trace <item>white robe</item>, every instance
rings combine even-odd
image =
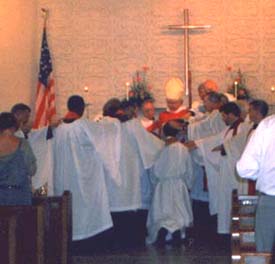
[[[230,163],[227,160],[227,156],[221,156],[220,152],[212,152],[213,148],[222,144],[233,137],[233,130],[229,130],[229,132],[227,127],[225,130],[220,133],[204,139],[196,141],[198,148],[199,153],[202,157],[204,166],[205,166],[207,176],[209,193],[209,206],[211,215],[216,214],[218,215],[218,233],[225,234],[230,232],[230,226],[231,200],[231,194],[233,189],[237,188],[238,183],[234,174],[234,167],[232,168]],[[237,130],[237,134],[241,132],[247,128],[247,123],[241,123]]]
[[[35,175],[32,178],[32,188],[37,189],[47,184],[48,191],[48,195],[53,195],[53,160],[52,143],[51,139],[47,140],[46,138],[48,129],[48,126],[40,129],[35,130],[31,130],[28,134],[28,141],[30,144],[34,154],[36,158],[37,168]],[[19,129],[16,133],[16,136],[24,138],[24,133]]]
[[[250,137],[251,137],[255,130],[251,130],[253,125],[253,123],[247,123],[247,125],[242,131],[242,132],[228,140],[224,142],[224,146],[226,154],[226,159],[232,171],[230,175],[234,175],[237,182],[237,185],[238,193],[243,195],[247,195],[248,193],[248,183],[247,179],[243,179],[239,177],[235,168],[237,162],[241,156]]]
[[[85,119],[80,119],[68,124],[62,124],[55,130],[54,141],[55,166],[54,167],[54,195],[61,195],[64,190],[70,190],[72,194],[73,222],[73,240],[78,240],[93,236],[111,227],[113,223],[111,218],[107,190],[105,180],[105,173],[111,171],[114,178],[119,182],[117,163],[118,165],[120,146],[120,125],[118,121],[95,123],[90,122]]]
[[[195,140],[200,139],[219,133],[225,129],[226,127],[221,115],[217,109],[208,114],[205,114],[205,119],[189,124],[188,129],[188,140]],[[207,201],[209,200],[209,196],[207,192],[203,190],[203,182],[204,176],[202,168],[199,166],[203,166],[203,164],[198,165],[194,164],[193,169],[195,172],[195,181],[191,191],[191,197],[196,200]],[[194,152],[192,154],[194,160],[198,159],[197,158]]]
[[[174,143],[164,148],[159,158],[154,165],[152,169],[155,186],[153,198],[147,221],[148,234],[147,242],[152,243],[156,240],[157,234],[160,228],[163,227],[172,233],[177,230],[180,230],[188,226],[192,223],[193,219],[191,204],[188,190],[191,186],[193,181],[193,175],[191,158],[187,149],[180,143]]]
[[[214,110],[204,119],[203,120],[192,123],[188,126],[188,139],[190,140],[194,140],[199,139],[210,136],[211,135],[216,134],[222,131],[226,128],[226,126],[219,111],[218,110]]]
[[[147,171],[153,165],[164,145],[162,141],[144,129],[138,119],[134,119],[121,124],[121,143],[119,166],[119,177],[117,178],[112,177],[112,173],[107,175],[106,179],[111,211],[116,212],[135,210],[142,208],[148,208],[151,198],[151,189]]]

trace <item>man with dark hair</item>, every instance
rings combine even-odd
[[[85,118],[80,118],[83,116],[85,105],[84,99],[78,95],[74,95],[68,98],[67,105],[68,111],[63,119],[63,122],[55,131],[53,148],[55,160],[53,185],[54,187],[54,195],[61,195],[64,190],[71,190],[73,197],[73,240],[82,240],[93,236],[106,230],[112,226],[112,221],[110,213],[109,204],[105,180],[105,171],[112,171],[116,172],[116,164],[117,160],[114,156],[115,150],[120,141],[112,140],[118,132],[115,125],[110,120],[105,130],[103,127],[103,122],[90,122]],[[112,168],[108,167],[107,164],[111,164]],[[112,121],[119,123],[116,119]]]
[[[82,117],[83,113],[84,113],[85,105],[84,99],[80,96],[78,95],[74,95],[70,97],[69,98],[67,102],[67,107],[69,111],[68,111],[63,120],[63,122],[68,123],[70,123]]]
[[[228,173],[228,162],[225,157],[220,154],[223,150],[222,146],[225,142],[235,136],[243,130],[246,125],[242,121],[240,117],[241,111],[236,103],[230,102],[221,107],[220,110],[224,122],[227,126],[222,132],[193,142],[187,143],[187,146],[192,149],[197,148],[197,153],[205,168],[208,182],[210,214],[217,214],[218,218],[218,225],[217,229],[219,234],[228,234],[230,231],[230,218],[231,204],[231,194],[232,190],[236,185],[234,179],[230,179],[226,178]]]
[[[268,113],[268,105],[265,101],[261,100],[253,100],[249,105],[249,109],[248,114],[251,122],[249,126],[245,127],[241,133],[229,140],[225,142],[223,146],[224,148],[224,152],[227,156],[228,164],[231,164],[233,178],[234,176],[238,182],[237,186],[239,194],[250,195],[255,195],[256,192],[255,187],[255,182],[251,180],[245,180],[241,179],[235,175],[235,168],[237,161],[240,157],[247,143],[257,127],[260,122],[265,118]]]
[[[152,174],[151,176],[154,183],[154,188],[151,206],[150,206],[147,224],[148,230],[148,235],[147,242],[152,243],[156,241],[156,244],[160,246],[164,246],[168,232],[172,235],[172,245],[179,246],[181,243],[182,232],[185,233],[185,228],[190,226],[193,221],[193,217],[188,189],[191,188],[193,181],[192,161],[187,149],[179,142],[175,142],[175,143],[167,145],[162,151],[152,168]],[[179,130],[170,125],[168,121],[163,128],[163,132],[167,140],[172,138],[176,139]]]
[[[218,110],[221,106],[221,97],[219,93],[214,92],[210,92],[204,97],[203,102],[204,106],[206,111],[210,113],[214,110]]]
[[[230,126],[238,120],[239,121],[241,113],[241,111],[237,104],[233,102],[230,102],[224,105],[220,108],[220,111],[222,114],[223,119],[226,125],[230,125]]]
[[[19,104],[15,104],[12,108],[11,111],[14,115],[18,123],[19,128],[21,132],[23,132],[25,138],[26,138],[31,129],[31,124],[29,121],[31,113],[31,109],[28,105],[21,103],[17,103]],[[18,132],[15,134],[20,136],[20,132]]]
[[[267,103],[263,100],[253,100],[253,101],[249,103],[249,112],[250,120],[255,123],[259,124],[260,121],[267,116],[269,108]]]

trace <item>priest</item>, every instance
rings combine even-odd
[[[197,147],[198,151],[195,153],[197,162],[205,166],[209,192],[209,203],[210,215],[218,214],[218,233],[225,234],[229,233],[228,217],[227,216],[231,209],[231,192],[236,186],[235,181],[231,179],[229,180],[225,176],[227,172],[228,166],[227,162],[223,155],[223,151],[221,148],[222,143],[223,143],[235,136],[243,130],[245,126],[240,118],[241,112],[238,106],[233,101],[220,108],[220,109],[224,122],[228,127],[218,134],[198,140],[188,146],[191,148]]]
[[[152,134],[157,134],[159,130],[159,122],[155,120],[155,109],[154,104],[152,100],[147,100],[143,102],[141,106],[142,116],[140,119],[142,126],[149,132],[154,133]]]
[[[248,195],[256,195],[255,185],[255,181],[251,180],[246,180],[241,178],[236,175],[235,166],[251,136],[252,136],[260,122],[267,116],[268,112],[268,105],[265,101],[261,100],[254,100],[249,103],[249,107],[248,114],[250,122],[250,125],[246,126],[244,130],[236,136],[225,142],[223,146],[224,148],[225,157],[227,161],[231,168],[231,172],[227,177],[234,177],[238,182],[237,188],[239,194]]]
[[[110,214],[109,199],[106,186],[105,177],[105,173],[109,172],[117,181],[120,145],[120,124],[118,120],[114,119],[112,121],[96,123],[97,122],[90,122],[83,117],[85,105],[83,98],[77,95],[69,97],[67,105],[68,111],[63,119],[63,123],[55,130],[54,141],[54,195],[61,195],[64,190],[71,190],[73,199],[72,201],[73,215],[73,240],[82,240],[96,235],[112,227],[113,223]]]

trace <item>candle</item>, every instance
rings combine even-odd
[[[271,88],[271,92],[274,93],[275,91],[275,87],[273,85]]]
[[[129,101],[129,89],[130,83],[128,82],[126,82],[126,100]]]
[[[238,83],[236,80],[234,83],[234,95],[237,100],[238,92]]]

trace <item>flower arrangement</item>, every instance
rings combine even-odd
[[[232,71],[232,69],[229,65],[227,68],[227,70],[229,73],[231,81],[231,84],[229,84],[227,92],[233,95],[238,99],[244,99],[246,100],[250,98],[250,94],[248,88],[247,88],[244,74],[240,69],[237,71]]]
[[[127,83],[126,100],[132,102],[130,103],[136,104],[139,108],[145,100],[154,100],[153,96],[151,92],[152,88],[148,83],[147,78],[147,73],[149,69],[147,66],[143,66],[142,70],[137,70],[135,73],[131,84]]]

